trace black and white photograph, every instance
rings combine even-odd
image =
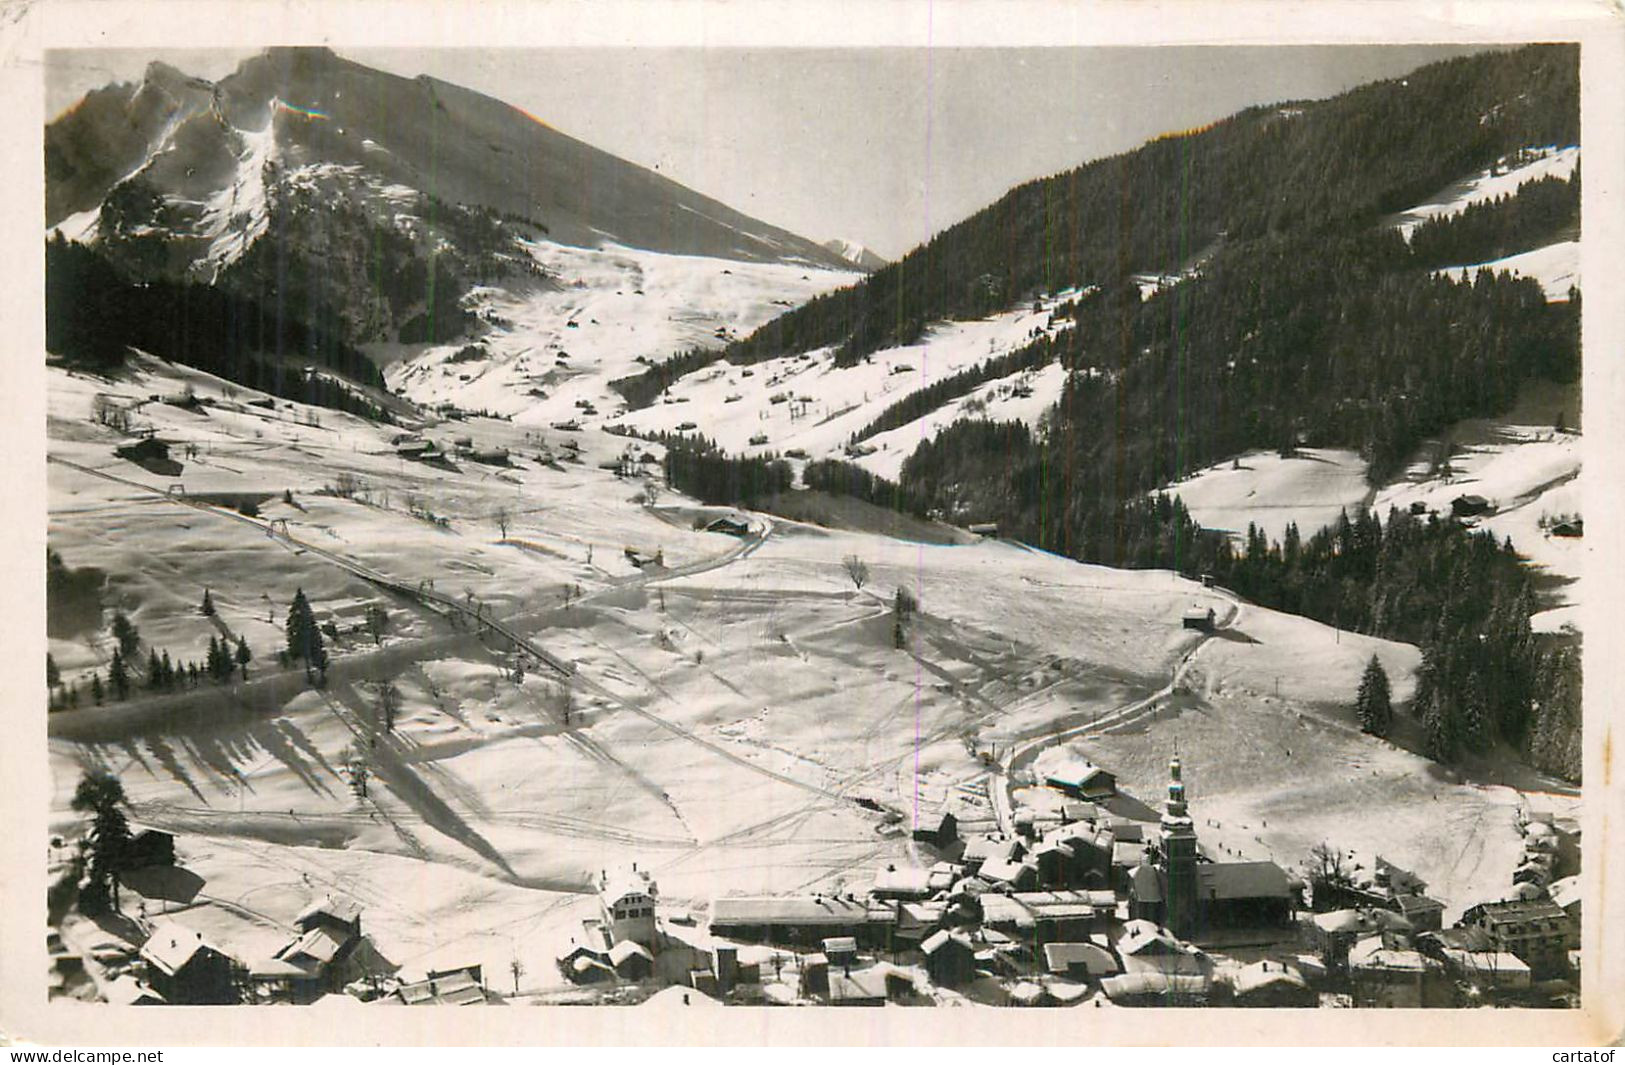
[[[749,1033],[847,1005],[1041,1027],[1047,1040],[1147,1022],[1159,1006],[1338,1016],[1353,1041],[1372,1026],[1334,1010],[1584,1013],[1615,995],[1592,951],[1610,791],[1612,733],[1582,697],[1615,669],[1596,540],[1618,507],[1586,444],[1620,399],[1591,386],[1619,346],[1580,343],[1587,282],[1582,133],[1596,130],[1582,34],[1350,41],[936,43],[906,34],[872,43],[556,43],[534,34],[452,45],[312,36],[285,29],[248,42],[44,41],[36,56],[44,120],[16,150],[43,173],[19,231],[41,326],[7,360],[29,364],[40,436],[12,474],[41,481],[43,541],[14,545],[16,581],[43,582],[43,613],[17,619],[44,662],[13,663],[32,776],[11,802],[44,807],[19,848],[46,900],[17,899],[46,948],[6,979],[93,1025],[132,1006],[316,1007],[329,1025],[390,1030],[405,1007],[564,1007],[649,1031],[754,1011]],[[1618,197],[1618,128],[1597,171]]]

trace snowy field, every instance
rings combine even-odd
[[[1369,499],[1370,492],[1365,480],[1366,465],[1357,452],[1333,449],[1303,449],[1293,458],[1282,458],[1276,451],[1254,451],[1208,468],[1165,489],[1183,500],[1194,518],[1205,527],[1230,533],[1239,540],[1244,539],[1249,523],[1256,524],[1272,542],[1281,540],[1288,525],[1295,522],[1304,539],[1322,527],[1332,524],[1346,507],[1353,514]]]
[[[748,538],[693,531],[702,509],[668,491],[654,508],[632,501],[646,485],[603,469],[629,442],[597,432],[563,433],[479,418],[423,427],[428,437],[510,448],[512,465],[436,468],[393,456],[389,428],[284,402],[150,360],[117,381],[49,371],[50,543],[70,569],[105,572],[102,618],[53,635],[49,646],[70,682],[107,663],[111,609],[124,609],[148,645],[199,659],[210,635],[245,636],[256,654],[247,679],[57,714],[52,716],[53,831],[78,824],[67,804],[80,769],[102,765],[121,774],[137,822],[177,831],[182,861],[208,881],[185,919],[246,958],[277,944],[309,895],[333,890],[359,899],[378,946],[409,972],[478,961],[501,973],[518,957],[526,992],[559,984],[552,957],[595,904],[584,891],[597,869],[635,859],[654,871],[669,906],[701,909],[718,893],[864,887],[881,864],[922,858],[863,798],[908,825],[948,806],[971,828],[993,821],[980,752],[1087,725],[1162,688],[1189,657],[1177,717],[1161,710],[1087,743],[1134,791],[1152,800],[1176,738],[1197,783],[1197,816],[1272,826],[1262,841],[1288,865],[1325,834],[1351,846],[1392,836],[1401,815],[1417,821],[1416,851],[1447,829],[1431,823],[1433,796],[1474,842],[1441,876],[1439,890],[1500,889],[1515,840],[1512,791],[1437,782],[1420,760],[1352,731],[1341,721],[1361,663],[1377,652],[1406,698],[1416,649],[1332,632],[1312,622],[1250,607],[1236,623],[1246,639],[1203,639],[1178,623],[1189,606],[1233,607],[1224,594],[1160,571],[1113,571],[998,542],[935,547],[753,515]],[[148,401],[136,413],[186,466],[179,476],[158,476],[111,454],[122,438],[87,417],[98,391],[133,401],[190,386],[207,403],[199,412]],[[569,682],[534,663],[516,682],[506,639],[453,628],[441,614],[358,576],[356,567],[477,604],[576,670]],[[295,587],[336,630],[327,687],[317,691],[273,659]],[[893,646],[889,599],[899,584],[915,590],[922,607],[904,651]],[[403,698],[394,731],[378,734],[378,691],[387,681]],[[357,744],[370,771],[367,797],[353,795],[342,767]],[[380,641],[358,630],[368,604],[384,605],[391,620]],[[664,567],[633,568],[624,548],[662,555]],[[352,498],[323,493],[347,472],[359,479]],[[860,590],[842,565],[853,554],[870,567]],[[243,496],[258,499],[257,519],[232,510]],[[196,611],[206,587],[218,610],[212,619]],[[1270,753],[1292,734],[1290,763]],[[197,506],[165,494],[177,482]],[[283,518],[289,537],[266,535]]]
[[[1443,269],[1434,272],[1458,281],[1474,277],[1481,271],[1531,278],[1540,283],[1548,302],[1564,302],[1569,299],[1570,289],[1579,287],[1580,241],[1565,241],[1484,263]]]

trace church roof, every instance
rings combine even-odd
[[[1201,897],[1222,900],[1252,898],[1291,898],[1291,881],[1284,871],[1273,861],[1203,863],[1196,866]]]

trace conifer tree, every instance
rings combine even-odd
[[[242,677],[246,682],[248,676],[247,671],[247,666],[252,659],[252,655],[247,644],[244,636],[239,635],[235,655],[235,660],[241,671]]]
[[[203,616],[211,617],[215,615],[215,609],[209,589],[206,587],[203,599],[200,607],[200,611]]]
[[[46,658],[46,676],[48,688],[57,688],[61,683],[60,673],[52,655],[48,652]]]
[[[1355,707],[1357,717],[1364,732],[1381,737],[1386,737],[1392,725],[1391,695],[1389,679],[1377,656],[1373,654],[1364,671],[1358,690]]]
[[[92,913],[99,909],[98,903],[110,902],[113,909],[118,909],[118,877],[131,837],[127,820],[120,807],[125,801],[125,795],[118,777],[102,771],[90,771],[81,778],[72,800],[72,809],[91,814],[92,820],[88,835],[90,857],[89,868],[91,887],[83,899]]]
[[[128,697],[130,680],[127,667],[120,649],[115,649],[109,668],[109,679],[115,699],[122,700]]]
[[[133,654],[138,648],[139,640],[139,632],[124,613],[120,611],[115,613],[111,628],[114,637],[122,654],[126,657]]]
[[[149,654],[146,685],[147,690],[158,690],[162,684],[162,666],[157,649],[150,649]]]
[[[99,671],[92,673],[90,689],[93,700],[96,705],[101,705],[104,698],[104,689]]]

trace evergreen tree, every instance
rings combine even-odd
[[[48,688],[54,689],[61,684],[61,679],[59,671],[52,655],[48,652],[46,658],[46,676]]]
[[[157,649],[150,649],[147,670],[146,689],[156,691],[162,686],[162,666]]]
[[[1357,717],[1363,731],[1381,737],[1386,737],[1392,724],[1391,696],[1389,679],[1377,656],[1373,654],[1364,671],[1358,690],[1355,707]]]
[[[118,875],[122,868],[131,838],[127,820],[120,807],[126,800],[119,778],[103,771],[89,771],[82,776],[72,800],[72,808],[76,811],[90,814],[92,819],[88,834],[91,889],[83,899],[94,912],[99,902],[109,901],[114,909],[118,909]]]
[[[127,699],[129,692],[130,680],[127,667],[120,649],[115,648],[109,668],[109,679],[115,699],[122,700]]]
[[[93,700],[96,705],[101,705],[104,698],[104,690],[99,670],[92,673],[90,688]]]
[[[303,660],[309,666],[313,647],[321,640],[311,607],[301,588],[298,588],[290,607],[285,628],[287,640],[287,648],[290,658]]]
[[[235,653],[235,661],[241,670],[242,678],[246,681],[248,677],[247,666],[253,658],[244,636],[239,635]]]
[[[138,648],[139,640],[139,634],[137,629],[124,613],[120,611],[115,613],[111,627],[112,633],[122,654],[127,657],[134,654]]]
[[[215,615],[215,609],[209,589],[206,587],[203,599],[200,607],[200,611],[203,616],[211,617]]]

